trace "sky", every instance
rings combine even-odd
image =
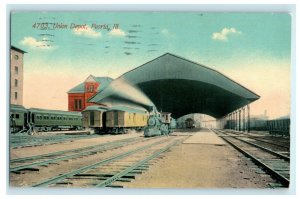
[[[266,110],[268,115],[271,119],[290,114],[291,24],[291,18],[289,14],[283,13],[246,13],[156,12],[12,12],[11,17],[11,44],[26,51],[24,62],[24,107],[32,107],[67,110],[67,91],[83,81],[91,74],[95,76],[106,76],[117,78],[127,71],[137,67],[167,52],[172,53],[207,66],[221,72],[262,97],[251,105],[251,115],[263,114]]]

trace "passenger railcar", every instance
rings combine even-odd
[[[15,133],[23,131],[28,127],[27,122],[27,117],[28,113],[27,109],[23,106],[19,105],[11,105],[10,108],[10,129],[12,133]]]
[[[106,127],[108,132],[115,133],[120,133],[126,132],[127,129],[135,129],[140,130],[146,126],[147,125],[148,115],[148,111],[146,110],[134,108],[123,106],[117,106],[110,108],[106,113]]]
[[[34,132],[41,131],[48,131],[66,129],[74,130],[82,128],[82,117],[81,113],[77,112],[60,111],[54,110],[41,109],[33,108],[27,109],[20,105],[10,105],[10,133],[22,133],[26,132],[30,134]]]
[[[87,129],[93,133],[96,132],[96,133],[105,132],[106,130],[106,115],[107,107],[95,105],[91,106],[89,106],[84,110],[82,111],[83,121],[83,126],[86,130]]]
[[[189,129],[195,128],[195,124],[193,119],[189,118],[185,120],[185,124],[186,128],[190,128]]]
[[[67,111],[51,110],[44,109],[30,108],[32,109],[28,109],[28,121],[30,128],[34,131],[48,131],[59,130],[64,129],[77,130],[82,128],[82,116],[80,112],[71,112]]]

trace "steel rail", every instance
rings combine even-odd
[[[262,142],[264,142],[275,145],[280,147],[287,148],[291,148],[289,147],[275,143],[266,141],[264,140],[259,139],[259,137],[262,137],[260,136],[254,135],[250,135],[246,133],[243,132],[241,133],[230,130],[226,129],[228,130],[223,130],[222,132],[228,133],[232,133],[238,136],[239,135],[245,135],[252,138]],[[220,129],[219,131],[221,131]]]
[[[81,136],[76,136],[68,137],[62,138],[64,137],[56,138],[52,138],[48,136],[46,137],[48,138],[35,138],[37,137],[24,138],[18,139],[20,138],[10,138],[10,146],[11,144],[12,148],[29,147],[34,146],[47,145],[60,143],[70,141],[72,140],[85,139],[97,137],[98,136],[91,136],[83,135]],[[26,142],[25,144],[23,143]],[[32,140],[29,140],[30,139]]]
[[[249,135],[248,135],[244,133],[238,133],[226,130],[224,131],[226,132],[222,131],[221,132],[226,134],[227,133],[232,133],[238,135],[245,135],[250,138],[253,139],[257,140],[258,141],[267,143],[273,145],[284,148],[288,149],[291,147],[289,147],[275,143],[267,141],[257,138],[259,136]]]
[[[105,159],[90,165],[85,166],[67,173],[63,174],[60,175],[50,179],[48,179],[39,183],[32,185],[32,187],[41,187],[49,185],[60,181],[66,178],[68,178],[80,173],[99,167],[106,164],[123,158],[138,152],[144,150],[148,148],[162,143],[166,141],[166,139],[144,146],[140,147],[124,153]]]
[[[242,153],[246,156],[250,158],[257,164],[261,166],[269,173],[281,182],[284,186],[288,187],[290,182],[289,179],[288,179],[264,163],[258,159],[242,149],[235,144],[230,141],[224,137],[221,138],[223,139],[236,149]]]
[[[249,142],[239,138],[233,137],[233,138],[248,144],[256,147],[263,150],[268,152],[287,161],[289,162],[290,161],[290,157],[283,155],[274,151],[259,145],[255,144],[251,142]]]
[[[59,151],[46,154],[36,155],[35,156],[31,156],[20,158],[10,160],[10,163],[15,163],[22,162],[30,160],[35,160],[39,158],[47,158],[53,156],[59,155],[72,152],[80,152],[80,151],[92,149],[96,147],[101,147],[108,146],[115,143],[120,142],[124,142],[129,141],[137,138],[125,138],[127,139],[117,140],[112,142],[99,144],[97,145],[90,146],[74,149]],[[142,139],[141,137],[140,139]]]
[[[275,143],[267,141],[257,138],[254,136],[249,136],[250,138],[258,141],[270,144],[276,146],[288,149],[291,147],[289,147]]]
[[[51,163],[55,163],[61,161],[69,159],[71,159],[79,157],[93,154],[97,152],[114,149],[120,147],[121,147],[137,142],[141,141],[139,140],[134,140],[131,142],[122,142],[112,143],[111,145],[107,146],[97,147],[97,149],[92,150],[78,153],[71,155],[67,155],[62,157],[54,158],[54,159],[37,162],[35,162],[28,164],[10,168],[10,172],[15,172],[17,171],[35,167],[37,166],[46,165]]]
[[[119,179],[136,169],[140,167],[144,164],[153,159],[157,157],[163,153],[168,150],[173,146],[179,143],[178,139],[177,141],[175,141],[163,148],[155,152],[155,153],[148,157],[125,169],[126,170],[121,171],[113,176],[98,184],[94,187],[104,187],[109,185],[115,181]]]
[[[268,152],[272,154],[285,160],[290,161],[290,158],[289,157],[276,152],[262,146],[255,144],[254,143],[243,140],[243,139],[228,135],[231,137],[238,140],[248,144],[256,147],[263,150]],[[222,137],[224,136],[219,136]],[[251,137],[250,139],[252,139]]]

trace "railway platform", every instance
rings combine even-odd
[[[183,144],[212,144],[221,145],[225,145],[225,142],[212,131],[208,129],[204,129],[196,133],[192,136],[183,142]]]
[[[148,171],[140,175],[133,181],[130,183],[122,185],[128,188],[213,188],[268,188],[271,183],[275,183],[273,179],[266,175],[253,163],[242,155],[213,132],[208,129],[201,129],[188,138],[181,144],[171,149],[164,157],[164,158],[151,167]]]

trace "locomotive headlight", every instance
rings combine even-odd
[[[156,117],[151,116],[148,120],[148,125],[151,126],[155,126],[156,123],[155,118]]]

